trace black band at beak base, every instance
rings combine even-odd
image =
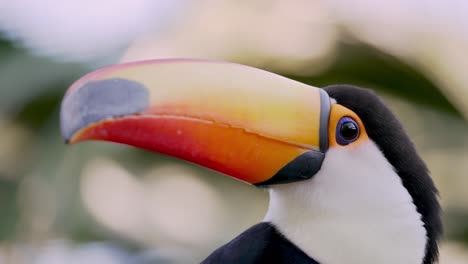
[[[320,151],[308,151],[300,155],[281,169],[271,178],[263,182],[255,184],[258,187],[265,187],[269,185],[290,183],[293,182],[307,180],[313,177],[320,169],[324,160],[326,151],[328,150],[329,142],[328,137],[329,121],[331,105],[330,99],[326,91],[320,89],[320,117],[319,140]]]
[[[312,178],[320,169],[325,155],[324,153],[316,151],[309,151],[300,155],[281,169],[271,178],[266,181],[259,183],[255,184],[255,186],[260,187],[265,187],[269,185],[276,184],[282,184],[305,180]]]
[[[328,149],[328,127],[330,116],[330,109],[331,107],[330,98],[325,90],[320,89],[320,126],[319,130],[320,136],[319,141],[320,147],[320,151],[308,151],[300,155],[281,169],[272,177],[266,181],[255,184],[258,187],[265,187],[269,185],[276,184],[290,183],[291,182],[307,180],[313,177],[321,168],[323,160]]]
[[[331,106],[330,98],[326,91],[322,89],[320,89],[320,118],[319,139],[319,143],[320,151],[325,154],[328,149],[329,143],[328,137],[329,121],[330,116]]]

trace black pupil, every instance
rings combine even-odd
[[[355,123],[351,122],[347,122],[343,124],[342,124],[340,129],[340,133],[342,137],[346,140],[353,140],[357,136],[358,130],[358,129]]]

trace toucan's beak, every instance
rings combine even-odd
[[[325,91],[265,71],[242,65],[214,61],[179,59],[175,60],[158,60],[124,64],[101,69],[84,76],[70,87],[63,100],[61,108],[61,125],[62,133],[67,142],[73,143],[86,140],[102,140],[123,143],[172,156],[204,166],[252,184],[263,185],[291,182],[310,178],[320,169],[328,143],[328,121],[330,110],[330,101]]]

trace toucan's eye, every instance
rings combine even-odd
[[[344,117],[339,120],[336,131],[336,140],[338,144],[343,145],[347,145],[355,141],[359,136],[360,130],[359,132],[359,127],[356,121],[349,117]]]

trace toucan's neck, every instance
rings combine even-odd
[[[421,264],[424,258],[426,241],[426,231],[410,195],[403,186],[399,177],[374,144],[370,142],[350,152],[330,149],[319,173],[310,180],[294,183],[274,186],[270,190],[270,206],[264,221],[272,222],[285,236],[311,257],[322,263],[338,264],[343,263],[396,263]]]

